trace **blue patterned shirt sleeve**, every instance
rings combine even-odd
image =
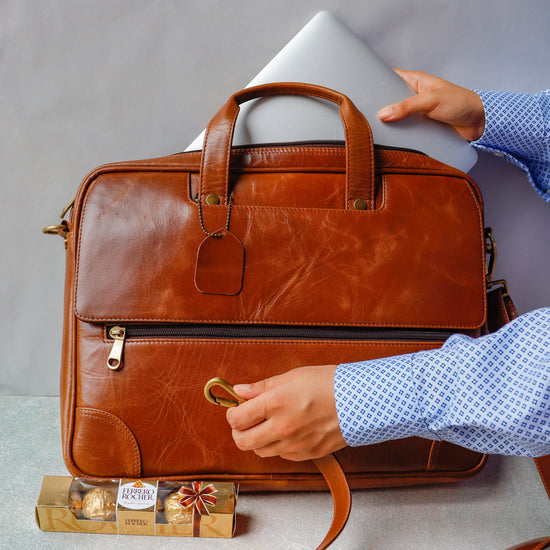
[[[472,143],[476,148],[494,153],[505,158],[525,171],[529,182],[544,199],[550,202],[550,89],[535,94],[485,91],[477,91],[485,107],[486,121],[484,134],[480,139]]]
[[[485,453],[530,456],[539,456],[550,453],[550,308],[543,308],[521,316],[493,334],[476,339],[456,334],[449,338],[442,348],[375,360],[338,365],[334,382],[338,418],[343,436],[350,446],[359,446],[412,436],[448,441]]]
[[[348,445],[357,446],[413,436],[444,440],[485,453],[530,456],[550,455],[550,308],[544,308],[521,316],[493,334],[476,339],[454,334],[440,349],[368,361],[339,365],[335,373],[334,386],[337,414],[342,433]],[[504,157],[524,170],[530,183],[545,200],[550,201],[550,89],[536,94],[478,91],[486,110],[486,126],[483,136],[473,144],[479,149],[489,151]]]

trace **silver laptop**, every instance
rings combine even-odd
[[[477,153],[473,147],[447,126],[420,116],[389,124],[380,121],[376,113],[383,107],[408,97],[414,93],[401,79],[343,24],[328,12],[324,11],[317,14],[246,87],[272,82],[307,82],[332,88],[346,94],[365,115],[371,126],[375,144],[419,150],[438,160],[467,172],[477,161]],[[321,100],[298,96],[280,96],[250,101],[242,105],[235,129],[233,145],[295,141],[328,140],[342,140],[344,136],[337,105]],[[187,151],[202,149],[204,131],[188,146]]]

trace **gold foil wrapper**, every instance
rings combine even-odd
[[[185,508],[180,504],[181,495],[176,492],[171,494],[165,499],[164,508],[164,515],[169,524],[191,524],[193,519],[193,507]]]
[[[110,490],[101,487],[97,487],[87,492],[82,501],[82,513],[85,518],[96,520],[110,521],[115,518],[116,504],[116,498]]]
[[[82,496],[80,492],[76,490],[70,489],[68,497],[68,505],[70,510],[76,515],[80,513],[82,509]]]
[[[164,509],[164,504],[162,500],[158,497],[157,496],[156,503],[156,511],[158,512],[162,512]]]

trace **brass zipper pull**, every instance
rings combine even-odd
[[[109,331],[109,335],[114,341],[112,348],[107,361],[107,365],[109,369],[114,370],[118,370],[122,365],[122,358],[125,339],[126,331],[124,327],[114,326]]]

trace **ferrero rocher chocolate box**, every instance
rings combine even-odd
[[[234,483],[200,481],[184,482],[126,479],[100,480],[59,476],[45,476],[36,508],[36,519],[41,531],[54,531],[164,536],[213,537],[229,538],[233,536],[235,524],[236,493]]]

